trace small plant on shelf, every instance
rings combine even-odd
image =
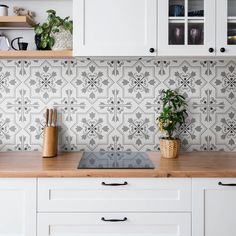
[[[41,24],[37,24],[34,28],[35,34],[36,34],[35,38],[35,42],[38,50],[49,50],[53,49],[57,43],[58,39],[57,41],[58,36],[62,31],[68,33],[66,34],[70,36],[65,37],[65,34],[64,37],[65,43],[67,47],[67,48],[61,48],[64,49],[70,49],[72,48],[68,48],[68,43],[72,46],[72,43],[73,21],[71,21],[69,16],[63,19],[60,17],[56,15],[56,11],[52,10],[48,10],[47,12],[48,14],[47,21]],[[64,40],[60,37],[59,38],[60,40]],[[70,41],[68,42],[68,37],[70,37],[69,39]],[[59,42],[61,46],[63,43]]]
[[[162,105],[163,105],[161,113],[159,115],[156,120],[158,125],[161,132],[165,132],[167,136],[165,137],[160,138],[160,146],[161,156],[167,158],[177,158],[180,147],[180,140],[174,136],[175,133],[179,127],[185,123],[185,120],[188,115],[187,110],[187,104],[185,100],[185,97],[181,95],[176,91],[169,89],[165,90],[162,90],[161,97]]]

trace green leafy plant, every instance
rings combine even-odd
[[[188,116],[187,109],[187,104],[185,100],[185,97],[181,95],[176,91],[169,89],[165,90],[162,90],[161,96],[161,100],[163,104],[162,110],[160,114],[156,119],[159,126],[159,128],[161,132],[165,132],[168,136],[164,139],[175,139],[173,136],[174,132],[185,122],[185,118]]]
[[[61,26],[65,28],[63,29],[70,31],[72,34],[73,30],[73,21],[68,18],[70,18],[69,16],[63,19],[60,17],[56,15],[56,11],[52,10],[48,10],[47,12],[48,14],[47,21],[41,24],[37,24],[34,28],[35,34],[38,36],[40,36],[40,48],[44,49],[49,47],[50,49],[52,48],[54,44],[54,39],[52,35],[51,37],[51,33],[54,33],[59,32],[59,27]]]

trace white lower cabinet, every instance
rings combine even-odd
[[[119,213],[50,213],[40,213],[38,216],[38,236],[110,236],[165,236],[191,236],[191,213]]]
[[[193,207],[192,211],[193,217],[193,236],[236,236],[236,226],[235,222],[236,216],[236,178],[226,178],[224,179],[193,179],[193,190],[192,194],[193,198]]]
[[[0,180],[0,236],[36,236],[36,179],[19,179],[21,178],[13,179],[4,178]]]
[[[37,179],[5,178],[0,180],[0,236],[126,236],[223,236],[236,236],[235,220],[236,216],[236,178],[142,178],[109,178],[105,179],[97,178],[39,178],[37,186]]]

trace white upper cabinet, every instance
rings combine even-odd
[[[74,0],[73,6],[74,34],[74,48],[73,52],[74,56],[156,56],[156,47],[157,27],[156,23],[157,9],[157,0]]]
[[[215,0],[158,0],[158,56],[214,56],[215,54],[215,18],[216,9]],[[224,2],[226,0],[218,0]]]
[[[236,54],[236,1],[234,0],[217,0],[217,16],[216,20],[217,34],[217,56],[235,56]]]

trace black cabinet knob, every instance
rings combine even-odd
[[[221,53],[224,53],[226,50],[223,46],[220,50]]]
[[[209,48],[209,52],[212,53],[214,52],[214,48]]]
[[[149,49],[150,53],[154,53],[155,51],[155,49],[153,48],[151,48]]]

